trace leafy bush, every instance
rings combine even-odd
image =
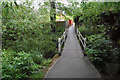
[[[87,46],[86,53],[89,57],[91,60],[95,65],[98,69],[103,71],[107,63],[119,63],[119,56],[118,58],[120,49],[117,48],[113,46],[113,45],[112,41],[108,40],[100,34],[94,34],[96,35],[92,35],[88,37]]]
[[[65,27],[60,26],[56,28],[56,35],[60,37],[63,33],[65,29]]]
[[[90,36],[90,35],[94,34],[94,31],[91,29],[84,27],[80,26],[82,27],[79,27],[78,29],[84,37]]]
[[[40,28],[38,25],[31,28],[28,27],[22,28],[18,26],[17,28],[17,25],[15,30],[14,30],[11,28],[10,28],[7,30],[8,25],[12,26],[13,26],[17,23],[9,22],[7,26],[6,24],[6,28],[4,25],[3,28],[3,48],[8,49],[10,49],[18,52],[22,51],[29,52],[33,54],[34,52],[36,55],[36,52],[40,54],[38,55],[50,55],[47,53],[52,53],[56,45],[54,41],[53,43],[54,38],[54,34],[50,36],[47,36],[51,34],[51,32],[49,31],[51,31],[49,26],[45,25],[44,24],[44,28],[47,27],[45,28],[47,29],[43,29],[41,25]],[[26,26],[26,24],[24,25],[24,23],[20,23],[22,24],[20,25]],[[30,25],[29,23],[28,26]]]
[[[102,61],[103,57],[108,55],[106,54],[111,52],[106,52],[108,51],[113,48],[111,47],[113,46],[108,46],[110,45],[110,41],[105,39],[102,35],[98,34],[94,35],[92,35],[88,37],[88,39],[87,46],[88,44],[87,49],[86,55],[87,53],[93,61],[95,60]]]
[[[15,80],[20,78],[24,78],[28,76],[28,75],[32,73],[32,71],[36,70],[38,67],[38,65],[34,63],[34,61],[32,59],[30,54],[28,53],[23,52],[15,53],[17,52],[3,50],[2,53],[2,73],[3,71],[2,75],[3,73],[2,78],[5,79],[15,79]]]
[[[15,4],[14,6],[13,4],[11,8],[9,8],[11,3],[7,2],[3,2],[3,5],[9,6],[7,7],[3,7],[3,27],[2,25],[3,31],[2,39],[3,43],[3,49],[7,49],[12,50],[18,52],[24,51],[25,52],[29,53],[33,55],[32,57],[35,63],[40,64],[42,59],[41,56],[45,56],[43,57],[48,58],[51,53],[54,53],[54,48],[56,47],[56,43],[55,43],[57,39],[58,35],[52,33],[51,31],[50,22],[46,22],[44,21],[49,21],[47,20],[49,19],[45,20],[46,18],[43,20],[41,20],[45,22],[42,22],[41,24],[40,20],[44,18],[41,17],[44,17],[44,14],[42,13],[43,16],[38,16],[41,12],[37,11],[35,13],[32,8],[26,6],[21,4],[20,6],[19,4],[19,8],[16,8]],[[6,8],[9,12],[6,17],[4,14],[6,13]],[[46,10],[47,11],[46,9],[42,11],[43,12]],[[27,2],[26,5],[28,4]],[[48,17],[50,16],[45,16]],[[40,9],[42,10],[42,8]],[[47,15],[47,12],[46,13]]]

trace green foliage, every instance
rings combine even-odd
[[[94,33],[93,29],[89,29],[83,26],[79,27],[78,29],[84,37],[90,36],[90,35],[94,34]]]
[[[63,33],[65,31],[65,27],[60,26],[56,28],[56,33],[55,34],[60,37]]]
[[[39,55],[47,55],[48,53],[52,53],[56,45],[53,41],[54,37],[53,39],[54,34],[52,35],[50,26],[49,24],[45,23],[40,24],[39,19],[40,21],[41,17],[36,17],[38,16],[38,12],[32,12],[34,11],[30,8],[22,5],[20,5],[19,9],[18,9],[13,6],[13,8],[16,14],[13,14],[9,13],[9,16],[6,18],[12,17],[9,19],[4,18],[7,16],[3,16],[3,27],[2,25],[3,29],[3,48],[10,49],[18,52],[22,51],[29,52],[38,56]],[[9,10],[10,12],[12,11],[10,10]],[[35,61],[35,62],[39,63],[36,61]],[[11,18],[13,17],[14,19]],[[49,35],[50,35],[52,36],[48,36]],[[4,8],[2,9],[4,10]],[[4,11],[3,12],[4,15]],[[36,57],[35,55],[34,57]]]
[[[38,79],[39,78],[40,79],[44,77],[45,73],[41,72],[43,71],[38,71],[38,73],[34,74],[29,76],[30,79]]]
[[[96,27],[96,24],[104,23],[106,22],[102,22],[102,18],[106,17],[104,16],[105,17],[101,16],[105,13],[107,14],[105,14],[106,16],[111,14],[109,13],[112,12],[114,14],[118,13],[119,15],[118,11],[119,13],[120,7],[120,2],[85,2],[81,4],[77,3],[77,4],[74,2],[72,2],[72,5],[70,5],[69,4],[68,9],[71,8],[69,14],[71,13],[74,19],[75,18],[79,16],[79,21],[82,21],[85,25],[85,26],[90,28],[91,26],[91,25],[95,27]],[[69,11],[65,10],[66,13],[69,13],[67,12]],[[112,17],[114,16],[110,16],[108,18]]]
[[[52,59],[48,59],[48,60],[45,59],[42,61],[42,65],[45,66],[49,66],[50,62],[51,64]]]
[[[112,2],[113,3],[109,2],[104,2],[106,3],[102,2],[101,3],[99,2],[94,2],[96,3],[90,2],[89,3],[85,3],[81,4],[82,9],[81,7],[82,12],[80,12],[79,16],[81,14],[85,23],[86,21],[87,23],[92,22],[97,22],[98,20],[99,18],[100,20],[100,16],[99,15],[104,11],[108,13],[109,11],[109,10],[114,12],[118,12],[120,8],[119,7],[119,1],[118,3]],[[119,8],[116,8],[117,7]]]
[[[15,79],[24,78],[28,76],[28,75],[32,73],[32,71],[36,70],[38,67],[38,65],[34,63],[34,62],[31,57],[31,54],[23,52],[19,52],[19,53],[16,52],[3,50],[2,53],[2,78],[5,79]]]
[[[100,34],[94,34],[96,35],[92,35],[88,37],[87,45],[88,45],[86,50],[86,54],[88,55],[91,60],[95,65],[98,69],[104,71],[105,65],[108,63],[119,63],[119,53],[120,49],[116,47],[114,47],[112,41],[111,41],[107,39],[103,36]]]

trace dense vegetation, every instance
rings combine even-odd
[[[43,4],[39,4],[40,8],[37,10],[34,9],[34,7],[31,7],[32,2],[24,2],[20,4],[18,4],[15,2],[2,2],[2,32],[3,30],[2,39],[2,48],[3,46],[2,55],[2,60],[3,62],[2,67],[3,65],[2,72],[2,78],[7,79],[12,79],[25,78],[32,74],[36,74],[40,69],[44,68],[44,66],[48,66],[48,65],[51,61],[51,59],[50,59],[57,51],[57,40],[62,34],[64,30],[64,28],[56,28],[56,32],[52,32],[51,25],[52,24],[50,20],[50,11],[49,13],[50,6],[49,2],[47,2]],[[55,26],[55,23],[54,24]]]

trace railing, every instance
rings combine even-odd
[[[83,47],[83,51],[85,51],[86,45],[86,38],[84,38],[80,32],[79,32],[77,28],[77,34],[78,38],[80,41]]]
[[[65,30],[65,31],[62,36],[63,37],[58,38],[58,51],[59,55],[61,55],[61,51],[62,51],[61,47],[65,41],[65,40],[67,36],[67,30]]]

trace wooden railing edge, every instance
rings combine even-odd
[[[80,30],[79,32],[77,28],[77,34],[78,38],[80,41],[83,47],[83,51],[85,52],[86,46],[86,38],[82,36],[82,33],[81,35]]]
[[[67,34],[68,30],[66,28],[65,31],[64,31],[62,36],[59,38],[58,39],[58,54],[61,55],[61,51],[62,51],[61,47],[65,41]]]

